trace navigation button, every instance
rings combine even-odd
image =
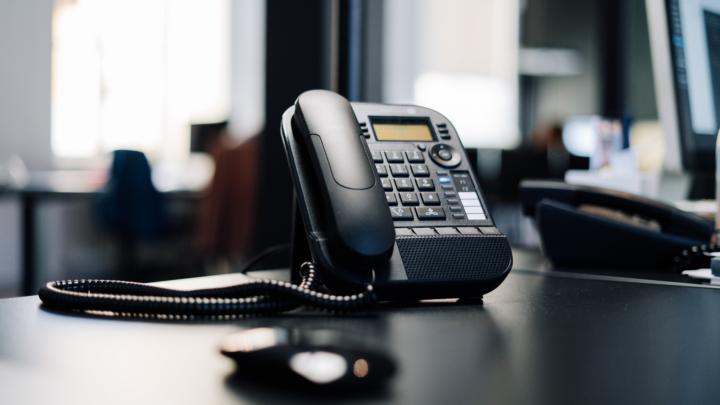
[[[442,208],[424,207],[415,208],[418,218],[422,220],[430,220],[445,219],[445,213]]]
[[[397,206],[395,207],[390,207],[391,216],[395,220],[413,220],[413,216],[411,208]]]
[[[442,149],[438,151],[437,156],[441,159],[445,161],[448,161],[452,159],[453,158],[453,154],[448,150],[446,149]]]

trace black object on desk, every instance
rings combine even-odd
[[[234,360],[237,366],[235,375],[239,378],[254,382],[266,383],[272,386],[280,385],[300,390],[317,389],[345,392],[381,388],[396,371],[395,362],[386,354],[354,341],[351,337],[336,330],[318,329],[259,327],[235,333],[225,338],[221,346],[221,353]]]
[[[705,219],[663,203],[636,195],[602,188],[573,185],[557,181],[525,180],[519,185],[524,214],[534,217],[542,240],[544,252],[558,267],[569,268],[669,270],[673,267],[675,257],[690,247],[709,243],[714,230],[714,223]]]
[[[224,337],[239,330],[262,326],[338,330],[386,350],[397,359],[400,369],[385,391],[357,398],[353,402],[415,404],[435,403],[590,404],[635,404],[720,403],[716,380],[720,372],[720,327],[716,321],[720,308],[719,289],[664,282],[636,282],[608,278],[528,271],[516,267],[500,287],[485,297],[483,306],[440,303],[399,308],[389,307],[372,313],[327,317],[302,312],[283,316],[249,318],[228,322],[150,322],[63,316],[40,309],[37,297],[0,300],[0,383],[4,403],[96,404],[101,397],[103,403],[170,403],[174,404],[299,403],[337,402],[311,394],[291,394],[283,390],[235,381],[231,376],[236,366],[217,351]],[[198,280],[182,280],[186,288],[207,287]]]

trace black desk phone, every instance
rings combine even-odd
[[[295,188],[298,214],[294,239],[296,268],[303,261],[313,261],[328,285],[339,291],[371,283],[381,300],[463,297],[480,297],[500,284],[513,265],[509,241],[494,226],[457,133],[449,121],[436,111],[423,107],[349,102],[341,96],[330,91],[314,90],[303,93],[283,115],[281,133]]]
[[[612,190],[568,184],[556,181],[536,180],[526,180],[520,184],[520,193],[524,213],[534,218],[541,238],[545,255],[559,268],[585,269],[589,268],[598,269],[665,270],[704,267],[709,267],[709,257],[704,252],[718,249],[710,242],[715,228],[713,222],[663,203],[636,195]]]
[[[479,298],[499,285],[512,268],[512,254],[508,240],[493,224],[467,157],[455,130],[449,121],[436,111],[421,107],[349,102],[337,93],[321,90],[311,90],[300,95],[282,117],[281,135],[295,189],[296,213],[293,234],[293,283],[271,280],[252,279],[247,283],[225,288],[188,291],[173,290],[143,284],[109,280],[75,280],[50,282],[38,293],[45,305],[63,310],[96,311],[147,316],[227,316],[284,311],[303,305],[332,310],[349,310],[366,307],[376,302],[441,298]]]

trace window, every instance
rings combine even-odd
[[[383,96],[384,101],[392,103],[411,103],[430,107],[444,114],[455,126],[466,147],[509,148],[516,147],[520,140],[518,124],[518,61],[519,39],[519,0],[385,0],[384,30],[385,34]]]
[[[231,0],[58,0],[53,14],[52,119],[52,151],[59,158],[90,158],[117,148],[128,148],[141,150],[156,158],[172,160],[186,156],[189,151],[189,124],[196,122],[211,122],[225,120],[230,116]]]

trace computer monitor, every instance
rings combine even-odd
[[[646,0],[646,4],[656,97],[659,116],[666,138],[666,156],[665,169],[672,171],[685,170],[696,176],[706,177],[715,170],[715,145],[717,132],[720,125],[720,0]]]

